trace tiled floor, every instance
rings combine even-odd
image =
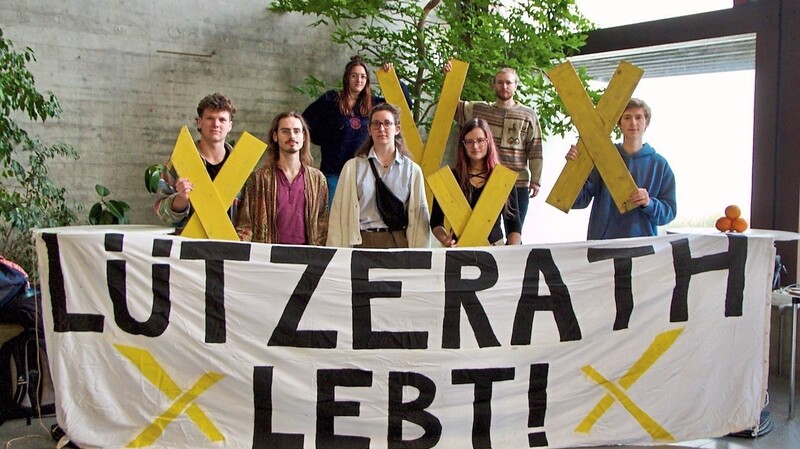
[[[794,420],[788,420],[788,379],[785,375],[781,377],[771,377],[768,390],[770,399],[767,409],[772,413],[773,430],[768,434],[756,439],[739,438],[729,437],[697,440],[661,446],[602,446],[594,449],[678,449],[682,448],[727,449],[800,449],[800,413],[796,413]],[[49,428],[55,422],[55,418],[49,418],[33,422],[31,426],[27,426],[24,420],[9,421],[0,426],[0,449],[51,449],[56,447],[56,443],[49,438]],[[800,394],[796,406],[800,401]]]

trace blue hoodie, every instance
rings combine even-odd
[[[674,219],[677,211],[675,177],[665,158],[656,153],[654,148],[645,143],[641,149],[632,155],[626,154],[618,142],[617,149],[638,187],[647,189],[651,201],[648,206],[635,209],[624,214],[620,214],[612,197],[596,168],[591,173],[573,206],[574,210],[585,208],[592,202],[592,206],[587,235],[587,240],[609,239],[657,235],[657,226],[666,225]]]

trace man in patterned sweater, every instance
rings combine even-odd
[[[241,240],[264,243],[324,246],[327,238],[328,220],[328,190],[326,180],[322,172],[311,166],[310,139],[308,127],[302,116],[296,112],[284,112],[275,117],[270,128],[267,162],[265,166],[252,173],[243,189],[243,194],[235,224],[236,230]]]
[[[543,159],[541,130],[537,115],[534,110],[515,101],[514,97],[519,80],[515,70],[510,68],[503,68],[496,73],[493,85],[496,97],[495,102],[491,103],[482,101],[459,101],[455,115],[455,121],[461,126],[472,118],[480,118],[487,121],[492,131],[499,154],[501,163],[519,174],[515,187],[519,208],[519,218],[524,224],[530,199],[539,193]],[[445,74],[452,69],[449,61],[444,68]]]

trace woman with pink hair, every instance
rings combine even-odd
[[[482,119],[471,119],[463,125],[459,136],[455,167],[453,171],[461,189],[471,207],[475,207],[493,170],[499,163],[498,154],[491,131],[487,122]],[[504,244],[515,245],[521,243],[521,231],[522,225],[519,218],[519,209],[517,205],[516,198],[512,191],[500,215],[497,219],[488,237],[488,241],[493,245],[500,245]],[[446,247],[457,247],[457,237],[452,232],[448,233],[444,226],[444,214],[438,202],[434,200],[430,222],[432,232],[442,245]],[[506,228],[511,230],[504,240],[501,218],[507,223]]]

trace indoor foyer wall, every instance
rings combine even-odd
[[[110,188],[114,197],[132,205],[131,218],[134,223],[158,223],[152,211],[153,197],[145,189],[143,179],[145,167],[168,159],[181,126],[188,125],[195,136],[194,121],[198,100],[216,90],[232,97],[238,108],[231,137],[236,140],[244,129],[265,141],[269,122],[276,113],[289,109],[303,110],[311,99],[291,90],[310,74],[332,83],[340,83],[341,72],[351,53],[346,48],[329,43],[329,29],[306,27],[312,20],[297,14],[278,14],[268,11],[269,0],[240,0],[224,2],[138,0],[97,2],[84,0],[3,0],[0,4],[0,27],[18,50],[30,46],[38,60],[29,64],[40,91],[51,90],[58,98],[64,110],[60,119],[40,125],[19,121],[31,133],[49,143],[62,141],[77,148],[82,158],[52,165],[54,179],[69,190],[69,198],[85,206],[78,216],[85,223],[88,207],[98,199],[93,187],[98,182]]]

